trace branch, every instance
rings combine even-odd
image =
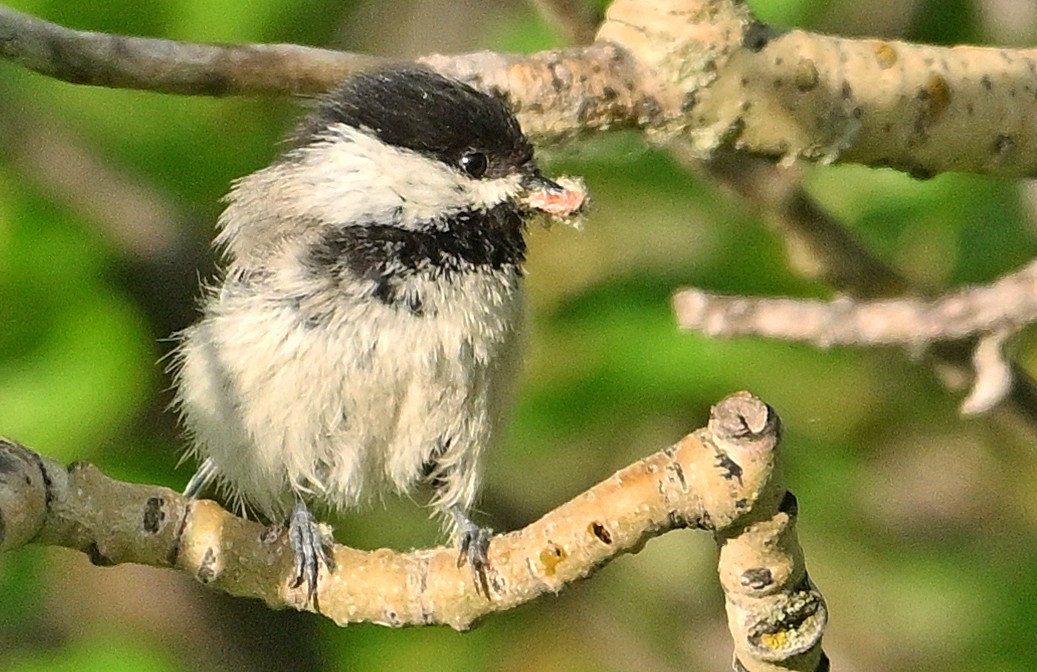
[[[960,46],[948,48],[889,41],[838,38],[798,30],[785,33],[756,21],[746,4],[738,0],[615,0],[597,37],[623,46],[635,58],[644,90],[659,106],[651,128],[667,136],[687,138],[701,159],[712,157],[718,148],[733,147],[792,163],[799,158],[828,164],[836,160],[899,168],[923,177],[950,170],[1021,176],[1037,175],[1037,131],[1030,119],[1037,92],[1037,51]]]
[[[679,290],[673,300],[679,326],[684,329],[698,330],[713,336],[757,335],[785,340],[807,342],[823,347],[838,345],[901,345],[916,348],[938,341],[956,340],[1002,330],[1015,331],[1037,319],[1037,261],[1020,270],[1007,275],[988,285],[968,287],[932,300],[905,297],[870,301],[858,301],[843,297],[830,302],[793,299],[750,298],[716,295],[694,289]]]
[[[777,459],[779,420],[771,408],[746,392],[726,398],[712,409],[710,423],[673,446],[633,464],[521,530],[495,537],[490,545],[490,571],[482,588],[473,582],[468,568],[458,568],[455,550],[446,548],[399,553],[386,549],[367,551],[335,546],[336,572],[321,577],[318,594],[319,612],[340,624],[370,622],[392,626],[445,624],[462,631],[482,617],[517,606],[583,578],[622,554],[639,551],[649,539],[674,529],[689,528],[712,530],[721,548],[720,573],[737,654],[746,670],[765,669],[759,661],[792,661],[794,670],[816,670],[821,656],[820,640],[827,616],[824,600],[808,579],[795,533],[796,499],[785,490]],[[88,464],[59,465],[9,441],[0,442],[0,553],[30,543],[63,546],[87,553],[95,564],[110,565],[130,562],[185,571],[213,588],[235,595],[261,598],[270,606],[309,609],[304,590],[290,588],[293,557],[285,533],[233,516],[209,500],[192,501],[166,488],[118,482]]]
[[[152,263],[158,266],[177,266],[194,242],[189,235],[188,214],[178,206],[178,199],[147,182],[146,178],[120,169],[91,151],[73,129],[53,121],[44,111],[24,109],[9,97],[0,101],[0,151],[5,161],[21,174],[27,176],[46,194],[90,220],[107,239],[125,257]],[[194,258],[186,263],[197,263]]]
[[[328,90],[352,73],[392,62],[382,58],[295,45],[277,44],[224,45],[190,43],[69,30],[0,5],[0,56],[42,74],[74,83],[192,95],[317,94]],[[596,130],[640,125],[646,118],[645,104],[625,53],[608,44],[577,49],[547,52],[526,56],[482,52],[454,57],[433,55],[420,60],[446,74],[508,98],[528,135],[543,141],[553,141]]]
[[[706,176],[737,197],[740,205],[748,204],[765,223],[783,238],[790,263],[799,275],[825,283],[840,292],[858,298],[873,298],[897,296],[909,292],[910,284],[908,279],[877,257],[839,221],[822,208],[802,187],[802,166],[777,166],[763,159],[736,152],[718,153],[707,162],[700,162],[686,143],[673,143],[670,150],[682,164]]]
[[[384,61],[375,57],[295,45],[279,44],[227,45],[199,44],[71,30],[0,5],[0,55],[30,70],[72,83],[193,95],[276,94],[320,93],[351,73]]]
[[[1007,275],[988,285],[969,287],[932,300],[924,300],[907,297],[860,302],[845,296],[829,302],[779,298],[752,298],[718,295],[695,289],[680,290],[672,297],[678,325],[682,328],[722,337],[750,335],[809,343],[822,347],[841,345],[900,345],[917,352],[934,344],[975,339],[971,362],[976,374],[972,391],[962,405],[962,412],[969,414],[986,412],[1010,395],[1020,408],[1022,419],[1034,420],[1032,381],[1023,373],[1015,373],[1002,350],[1009,337],[1026,325],[1037,320],[1037,261]],[[953,363],[961,361],[957,349],[946,348],[936,353],[937,360]]]
[[[844,161],[900,168],[921,176],[952,170],[1022,176],[1037,175],[1037,129],[1028,119],[1037,94],[1037,52],[969,47],[946,48],[889,41],[841,39],[802,31],[781,32],[757,22],[740,0],[615,0],[593,46],[524,56],[483,53],[455,56],[429,56],[421,61],[509,99],[528,133],[538,140],[552,142],[587,133],[619,128],[643,128],[655,142],[684,139],[701,160],[731,147],[783,160]],[[204,45],[72,31],[0,6],[0,55],[25,67],[72,82],[192,94],[312,93],[327,90],[349,73],[384,62],[371,57],[291,45]]]
[[[1017,377],[1026,375],[1022,373],[1017,374],[1013,372],[1013,367],[1006,357],[1004,351],[1005,343],[1014,333],[1008,330],[1000,330],[979,338],[974,350],[972,363],[975,370],[975,377],[971,391],[961,405],[961,413],[972,415],[984,413],[992,408],[1012,393],[1013,385]]]
[[[670,150],[686,167],[708,176],[755,208],[760,217],[784,237],[792,266],[803,276],[818,279],[857,299],[899,296],[914,292],[908,279],[875,256],[804,191],[800,182],[800,170],[774,165],[762,159],[736,153],[719,153],[708,162],[700,162],[684,143],[673,143]],[[1003,351],[1005,338],[1015,332],[997,330],[977,341],[944,341],[935,343],[925,351],[925,358],[932,365],[945,387],[952,390],[961,390],[964,381],[974,376],[972,392],[960,407],[964,414],[976,414],[993,410],[1001,401],[999,421],[1022,430],[1024,440],[1031,440],[1037,433],[1037,384],[1029,373],[1010,360]]]
[[[590,2],[586,0],[533,0],[533,4],[546,19],[561,30],[570,44],[587,44],[594,40],[600,17],[596,16]]]

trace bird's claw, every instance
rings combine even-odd
[[[478,526],[459,508],[451,509],[457,525],[459,550],[456,567],[460,568],[467,563],[471,569],[476,588],[489,595],[487,573],[490,568],[488,552],[492,530]]]
[[[457,563],[458,568],[462,567],[465,563],[469,564],[474,572],[483,573],[489,565],[488,554],[489,543],[492,531],[486,528],[479,527],[474,524],[460,531],[459,552]]]
[[[335,563],[329,544],[320,525],[301,499],[296,505],[291,515],[288,528],[289,538],[294,556],[294,569],[295,575],[290,587],[294,589],[306,584],[307,604],[316,604],[316,595],[320,565],[323,564],[329,572],[335,571]]]

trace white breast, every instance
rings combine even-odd
[[[438,460],[441,473],[450,475],[436,501],[442,507],[471,505],[477,488],[479,454],[498,439],[519,359],[519,330],[523,309],[519,272],[514,269],[458,275],[452,283],[411,278],[403,289],[421,296],[422,314],[417,316],[405,306],[391,306],[346,288],[334,293],[311,277],[277,282],[277,293],[261,286],[230,286],[209,300],[204,320],[185,332],[178,358],[178,402],[199,457],[211,457],[222,486],[274,520],[283,519],[298,495],[336,507],[349,507],[388,487],[407,492],[421,480],[423,466],[437,448],[449,444]]]

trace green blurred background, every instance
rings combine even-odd
[[[541,151],[548,174],[583,174],[596,202],[582,234],[563,228],[533,232],[529,269],[532,332],[523,389],[509,440],[489,461],[481,517],[499,531],[519,527],[629,463],[669,444],[705,421],[710,403],[735,390],[750,389],[776,407],[785,421],[787,477],[800,502],[800,534],[812,575],[830,603],[831,619],[825,646],[839,670],[1037,670],[1037,458],[1031,442],[985,419],[962,419],[955,410],[961,398],[943,390],[926,367],[898,350],[821,350],[754,339],[719,341],[676,331],[668,304],[672,289],[686,285],[745,294],[831,297],[832,291],[789,272],[781,241],[740,204],[628,133]],[[264,165],[299,108],[294,100],[192,98],[78,87],[0,64],[0,431],[57,460],[90,460],[115,477],[182,488],[191,467],[176,467],[182,446],[168,405],[167,336],[193,321],[198,282],[213,271],[208,241],[229,181]],[[394,630],[364,625],[339,629],[312,615],[270,611],[257,602],[217,596],[174,572],[131,566],[98,569],[73,551],[32,547],[0,557],[0,670],[415,670],[728,670],[731,648],[708,534],[670,533],[561,594],[490,619],[468,634],[437,628]],[[119,0],[104,3],[16,0],[14,8],[75,28],[205,42],[295,42],[396,56],[481,49],[531,51],[565,44],[528,2],[511,1]],[[930,290],[994,278],[1034,257],[1037,196],[1030,184],[954,174],[920,182],[894,172],[847,166],[808,169],[809,192],[888,262]],[[1037,8],[1026,0],[758,0],[749,4],[768,22],[847,35],[875,35],[941,43],[1030,44],[1037,33]],[[435,527],[411,501],[388,501],[385,507],[347,517],[336,527],[339,539],[362,548],[424,546],[436,542]],[[1023,365],[1037,369],[1037,342],[1024,334],[1016,350]]]

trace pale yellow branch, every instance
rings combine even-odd
[[[525,132],[540,142],[560,143],[573,137],[613,129],[644,127],[650,124],[655,113],[655,104],[645,97],[628,54],[614,45],[600,43],[584,47],[517,55],[481,52],[457,56],[431,55],[418,60],[445,75],[465,81],[482,90],[505,98],[515,112]]]
[[[839,38],[801,31],[781,32],[756,22],[745,3],[735,0],[615,0],[597,37],[623,46],[636,62],[645,95],[658,103],[658,113],[650,129],[662,140],[678,137],[688,140],[700,159],[711,158],[718,149],[733,147],[791,162],[800,159],[821,162],[845,161],[900,168],[922,177],[950,170],[1025,176],[1037,175],[1037,128],[1032,122],[1032,110],[1037,98],[1037,51],[968,47],[948,48],[899,42]]]
[[[807,582],[802,553],[790,531],[796,515],[776,464],[780,420],[766,404],[746,393],[738,393],[714,406],[709,424],[673,446],[629,466],[521,530],[493,537],[489,550],[490,568],[482,585],[477,585],[467,567],[458,568],[456,549],[442,548],[401,553],[385,549],[365,551],[335,546],[336,571],[321,574],[316,610],[340,624],[370,622],[393,626],[445,624],[462,631],[489,614],[507,610],[586,577],[620,555],[639,551],[649,539],[674,529],[695,528],[713,531],[722,547],[720,571],[729,598],[728,608],[739,657],[746,669],[758,669],[755,662],[784,658],[807,661],[789,669],[816,670],[826,613],[821,595]],[[291,589],[293,555],[283,532],[233,516],[211,501],[191,501],[166,488],[118,482],[88,464],[60,465],[9,441],[0,441],[0,552],[31,543],[63,546],[86,552],[97,565],[136,563],[183,570],[213,588],[235,595],[260,598],[272,606],[312,609],[301,589]],[[774,634],[783,628],[790,633],[783,638]]]

